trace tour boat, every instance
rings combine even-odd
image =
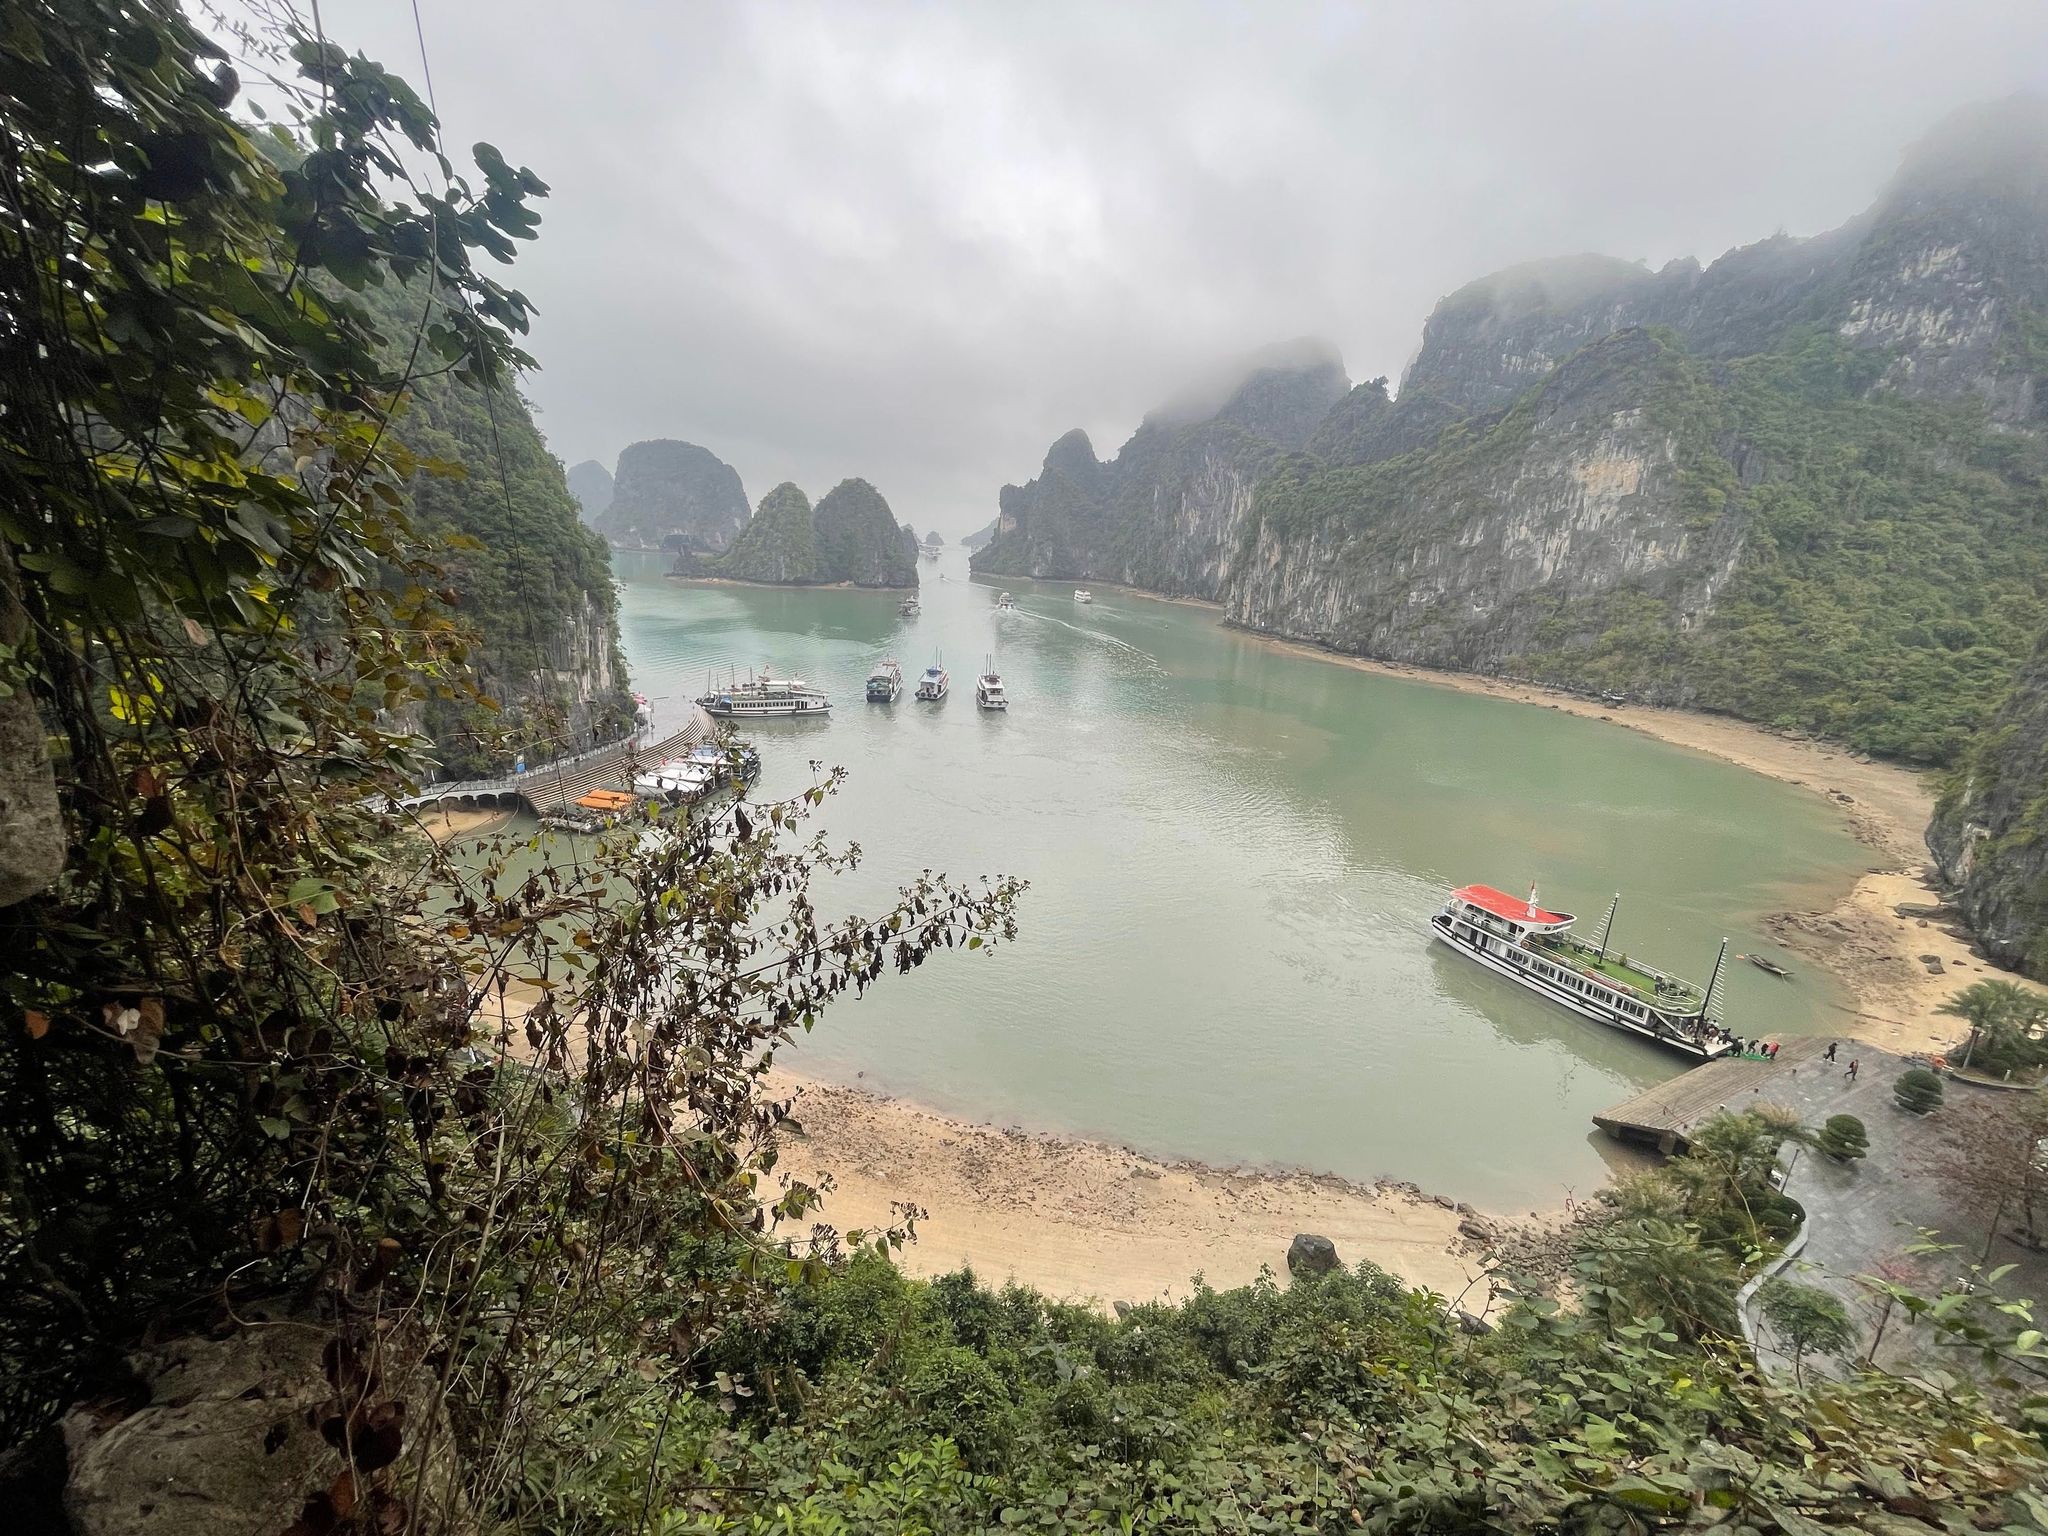
[[[1707,988],[1659,971],[1627,955],[1614,952],[1609,942],[1619,896],[1610,907],[1596,944],[1572,934],[1574,916],[1540,908],[1533,886],[1526,902],[1486,885],[1458,887],[1429,922],[1435,937],[1466,956],[1581,1015],[1637,1035],[1703,1061],[1729,1053],[1735,1045],[1718,1020],[1716,990],[1728,949],[1724,939]]]
[[[998,609],[1008,610],[1016,608],[1012,594],[1007,591],[1002,591],[997,600]]]
[[[899,614],[905,616],[917,616],[921,611],[921,605],[916,597],[905,597],[898,605]]]
[[[750,677],[743,681],[733,681],[724,686],[708,685],[706,694],[695,701],[711,716],[725,718],[751,718],[789,715],[824,714],[831,709],[830,699],[824,692],[799,679],[780,680],[768,676]]]
[[[924,671],[914,694],[918,700],[935,702],[941,701],[947,696],[950,686],[949,673],[937,661]]]
[[[977,704],[984,710],[1007,710],[1008,701],[1002,680],[993,667],[992,656],[986,658],[984,672],[977,678],[976,687]]]
[[[655,799],[689,802],[702,798],[716,786],[719,776],[716,767],[686,759],[669,759],[635,775],[632,786],[637,794]]]
[[[866,681],[866,697],[869,702],[893,703],[899,698],[903,688],[903,676],[899,664],[893,659],[884,659],[875,666]]]
[[[1092,603],[1093,599],[1091,592],[1086,589],[1076,588],[1073,593],[1073,601],[1081,603]]]

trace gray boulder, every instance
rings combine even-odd
[[[1326,1237],[1314,1234],[1297,1234],[1292,1240],[1287,1251],[1286,1260],[1289,1273],[1296,1276],[1325,1274],[1342,1268],[1334,1243]]]

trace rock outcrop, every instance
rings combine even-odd
[[[1325,1274],[1339,1270],[1342,1266],[1334,1243],[1327,1237],[1315,1234],[1297,1234],[1291,1241],[1286,1254],[1286,1263],[1290,1274],[1296,1276]]]
[[[1043,578],[1111,581],[1173,594],[1214,598],[1222,591],[1226,562],[1238,543],[1258,484],[1288,451],[1306,442],[1349,388],[1340,365],[1324,354],[1294,364],[1256,368],[1217,403],[1181,402],[1153,413],[1107,464],[1098,460],[1088,436],[1077,428],[1051,445],[1038,477],[1022,487],[1003,487],[995,538],[970,561],[975,572]]]
[[[68,1467],[62,1503],[71,1536],[273,1536],[282,1530],[462,1530],[469,1523],[444,1507],[459,1482],[450,1463],[457,1450],[435,1384],[402,1328],[351,1347],[332,1328],[304,1315],[264,1316],[221,1338],[184,1337],[147,1349],[133,1359],[134,1390],[123,1399],[83,1403],[68,1414],[61,1429]]]
[[[725,550],[749,519],[748,502],[737,471],[709,451],[692,443],[666,439],[632,443],[619,456],[609,507],[593,524],[615,547],[682,550],[713,554]]]
[[[995,537],[998,526],[998,522],[992,519],[989,523],[963,537],[960,543],[972,553],[986,547]]]
[[[593,525],[609,508],[613,499],[614,481],[612,474],[604,465],[594,460],[586,460],[568,468],[566,477],[569,490],[579,503],[581,519],[586,526]]]
[[[776,585],[849,585],[892,588],[917,586],[915,535],[897,524],[885,499],[866,480],[850,479],[840,483],[813,507],[799,487],[785,481],[764,497],[751,520],[723,555],[710,559],[683,552],[675,569],[678,575],[706,575]]]
[[[2048,981],[2048,635],[2007,699],[1948,786],[1927,836],[1955,902],[1988,954],[2002,964]]]
[[[847,479],[821,498],[812,512],[820,580],[850,582],[856,586],[889,588],[914,587],[918,585],[917,564],[885,499],[864,479]]]

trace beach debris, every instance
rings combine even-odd
[[[1295,1235],[1289,1245],[1286,1256],[1287,1267],[1291,1275],[1308,1275],[1328,1273],[1342,1268],[1334,1243],[1325,1236],[1304,1233]]]

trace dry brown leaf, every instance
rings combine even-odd
[[[37,1010],[26,1010],[24,1017],[24,1025],[29,1038],[38,1040],[44,1037],[49,1029],[49,1020],[46,1014]]]
[[[158,1052],[165,1025],[165,1011],[162,998],[143,998],[134,1010],[135,1022],[132,1028],[124,1030],[139,1066],[147,1066],[152,1062]]]

